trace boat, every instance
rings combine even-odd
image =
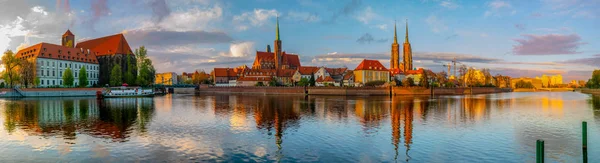
[[[152,89],[144,89],[141,87],[128,87],[128,86],[124,84],[123,86],[119,87],[112,87],[108,88],[105,92],[102,93],[102,97],[109,98],[132,97],[149,97],[154,96],[154,93]]]

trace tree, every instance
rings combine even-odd
[[[415,85],[414,80],[413,78],[409,77],[405,78],[402,82],[402,85],[408,87],[414,86]]]
[[[124,79],[125,83],[133,85],[137,84],[136,83],[136,78],[133,74],[132,71],[137,71],[137,67],[136,67],[132,64],[131,57],[127,57],[127,58],[126,62],[127,66],[130,70],[126,71],[124,75]]]
[[[41,81],[39,77],[36,77],[34,81],[35,86],[39,86]]]
[[[447,83],[448,81],[448,76],[446,72],[444,71],[440,71],[442,72],[437,72],[439,73],[435,74],[435,78],[438,83]]]
[[[66,68],[64,72],[62,77],[63,81],[63,85],[69,87],[73,86],[74,84],[74,78],[72,70],[70,68]]]
[[[3,55],[1,59],[4,65],[4,69],[5,69],[2,75],[3,79],[7,82],[9,87],[11,88],[14,86],[15,82],[18,82],[20,77],[19,73],[18,73],[17,69],[19,65],[20,64],[19,59],[15,58],[15,57],[14,53],[10,50],[6,50]]]
[[[299,86],[306,86],[310,85],[310,83],[309,79],[305,78],[301,78],[301,79],[298,83]]]
[[[78,80],[79,87],[86,87],[88,84],[88,80],[87,76],[88,78],[87,72],[85,66],[83,67],[79,70],[79,82]]]
[[[262,82],[258,82],[254,85],[257,86],[264,86],[263,82],[261,81]]]
[[[207,83],[206,81],[210,80],[209,79],[209,75],[207,74],[202,70],[200,71],[196,70],[192,76],[192,80],[195,85],[199,85],[203,83]]]
[[[316,84],[316,83],[315,79],[316,81],[315,77],[314,72],[309,80],[310,87],[311,86],[315,86]]]
[[[278,86],[279,85],[277,80],[274,76],[271,80],[270,82],[269,80],[269,86]]]
[[[26,88],[29,87],[30,83],[32,85],[34,84],[35,76],[34,72],[35,68],[35,66],[32,62],[25,60],[21,60],[19,66],[18,65],[18,70],[20,77],[20,84],[26,87]]]
[[[112,69],[110,75],[110,85],[113,86],[120,86],[122,83],[122,73],[121,68],[117,63]]]
[[[151,60],[147,57],[147,51],[144,46],[139,47],[141,48],[136,49],[135,54],[137,61],[137,65],[138,75],[136,81],[138,85],[149,85],[153,83],[155,76],[156,71],[153,65]]]

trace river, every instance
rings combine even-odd
[[[170,95],[147,98],[106,99],[98,101],[94,98],[46,98],[0,99],[0,162],[130,162],[134,161],[169,162],[391,162],[535,162],[535,143],[537,139],[545,140],[546,162],[582,162],[581,135],[581,121],[588,121],[588,158],[590,162],[600,162],[600,114],[600,97],[574,92],[516,92],[509,93],[464,96],[416,97],[369,97],[305,96],[181,95]]]

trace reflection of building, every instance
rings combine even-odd
[[[534,87],[538,89],[541,88],[542,88],[542,80],[540,79],[524,77],[520,77],[522,78],[515,78],[511,79],[511,88],[516,88],[515,86],[517,82],[522,81],[527,82],[531,82]]]
[[[177,74],[173,72],[166,72],[164,73],[157,73],[155,76],[155,82],[153,83],[157,84],[170,85],[178,84],[178,81]]]
[[[151,120],[154,109],[152,98],[137,99],[131,98],[129,99],[107,99],[97,103],[95,99],[63,99],[59,100],[53,99],[37,99],[34,101],[26,100],[12,101],[5,103],[4,116],[5,124],[10,124],[6,129],[10,132],[19,129],[29,133],[36,134],[52,135],[56,134],[64,135],[65,139],[75,139],[77,135],[81,133],[104,138],[111,138],[120,141],[124,141],[128,136],[129,130],[133,128],[141,132],[145,132],[146,124]],[[137,127],[133,125],[137,123]]]
[[[357,66],[353,72],[355,77],[355,81],[353,82],[364,84],[373,81],[383,81],[388,82],[390,78],[389,77],[389,73],[388,69],[383,66],[379,61],[375,60],[367,60],[365,59]]]
[[[46,86],[63,85],[63,73],[68,67],[73,74],[74,79],[74,85],[78,85],[79,79],[79,70],[85,68],[87,75],[88,82],[87,85],[90,86],[98,84],[99,70],[99,65],[95,52],[88,49],[80,48],[74,48],[75,41],[75,37],[68,29],[62,37],[62,45],[58,45],[47,43],[40,43],[20,50],[16,53],[15,57],[22,60],[26,60],[34,64],[34,76],[40,79],[40,86]]]

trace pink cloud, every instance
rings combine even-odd
[[[576,34],[565,35],[557,34],[540,35],[528,34],[523,34],[523,36],[525,38],[513,39],[520,44],[518,44],[513,46],[513,53],[519,55],[551,55],[570,54],[574,54],[581,53],[577,51],[580,45],[587,44],[582,42],[580,36]]]

